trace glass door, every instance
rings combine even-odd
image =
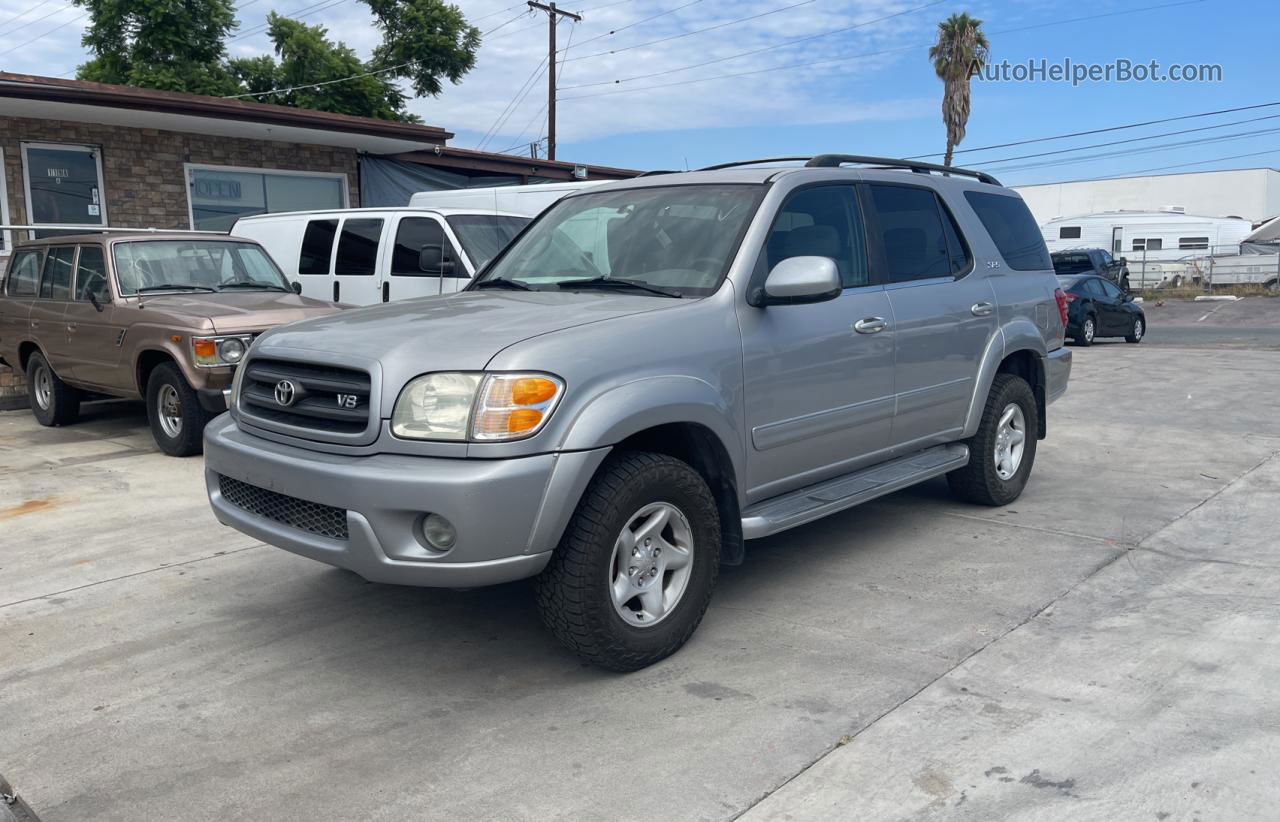
[[[97,147],[38,143],[22,143],[22,152],[28,220],[33,224],[48,225],[107,225],[107,216],[102,184],[101,152]],[[53,229],[42,229],[31,233],[36,238],[62,234],[83,233],[79,230],[60,231]]]

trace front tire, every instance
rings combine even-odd
[[[49,365],[43,354],[37,351],[31,354],[27,364],[26,375],[29,402],[34,416],[41,425],[52,427],[72,424],[78,420],[80,412],[80,396],[78,391],[61,380]]]
[[[1143,317],[1135,317],[1131,333],[1125,337],[1126,342],[1134,344],[1140,343],[1145,334],[1145,322]]]
[[[155,441],[162,451],[170,456],[183,457],[202,453],[202,434],[205,426],[211,417],[203,408],[195,391],[187,382],[175,365],[167,363],[156,367],[149,377],[146,396],[148,416]]]
[[[1039,424],[1036,400],[1030,386],[1019,376],[1003,373],[995,376],[977,433],[968,441],[970,460],[966,466],[946,474],[949,486],[956,496],[969,502],[990,506],[1006,505],[1019,497],[1026,485],[1035,459]]]
[[[1087,347],[1092,345],[1096,336],[1097,322],[1095,316],[1091,314],[1086,316],[1082,323],[1080,332],[1075,335],[1074,340],[1077,344],[1083,347]]]
[[[694,632],[706,612],[718,573],[721,535],[717,505],[703,478],[686,463],[666,455],[644,452],[620,452],[610,457],[589,484],[549,564],[537,580],[537,601],[542,620],[562,644],[589,663],[614,671],[634,671],[660,661],[678,650]]]

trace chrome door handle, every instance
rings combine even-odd
[[[855,322],[853,326],[855,332],[862,334],[870,334],[879,332],[884,330],[888,327],[888,323],[881,317],[868,317]]]
[[[994,305],[989,302],[979,302],[971,306],[971,313],[975,316],[988,316],[992,314],[994,310]]]
[[[68,323],[67,328],[68,332],[75,332],[77,329],[77,323]]]
[[[38,328],[40,323],[38,320],[30,320],[30,327],[34,329],[34,328]]]

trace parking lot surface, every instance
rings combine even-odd
[[[215,523],[204,498],[201,459],[176,460],[157,454],[139,408],[122,402],[88,406],[84,423],[63,429],[41,429],[25,411],[0,413],[0,768],[47,822],[59,820],[223,819],[812,819],[905,817],[1163,819],[1266,817],[1280,801],[1273,768],[1280,752],[1279,570],[1273,512],[1280,492],[1280,358],[1272,351],[1120,344],[1077,350],[1071,390],[1050,412],[1049,431],[1025,496],[1005,509],[977,508],[953,502],[940,480],[748,546],[746,565],[725,569],[704,624],[681,653],[640,673],[619,676],[582,666],[542,630],[526,583],[466,592],[385,587],[261,544]]]

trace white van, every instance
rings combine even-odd
[[[262,244],[289,278],[301,285],[302,295],[356,306],[458,291],[531,220],[526,216],[482,209],[410,208],[375,208],[265,214],[240,218],[231,229],[231,235],[253,239]]]
[[[602,184],[607,180],[565,183],[551,183],[445,190],[417,192],[411,196],[409,206],[417,208],[458,208],[509,213],[533,217],[561,198],[584,188]]]

